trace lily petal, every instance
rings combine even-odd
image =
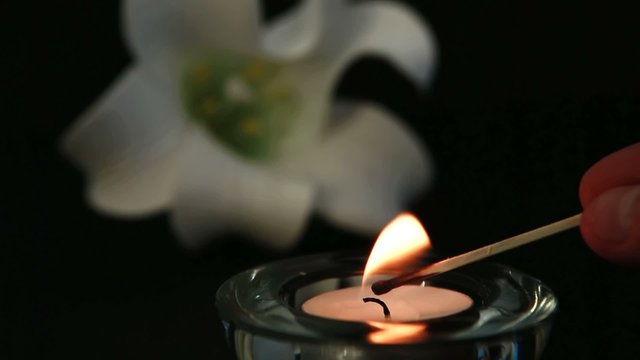
[[[310,183],[281,177],[264,168],[254,165],[238,158],[218,143],[212,140],[201,130],[196,128],[185,142],[185,148],[179,160],[179,178],[176,184],[176,196],[173,204],[172,219],[175,230],[188,247],[199,247],[209,238],[221,232],[238,232],[257,240],[260,244],[279,250],[284,250],[293,245],[300,235],[313,208],[314,188]]]
[[[97,209],[113,215],[128,216],[140,216],[165,208],[171,199],[175,161],[184,127],[180,105],[176,101],[175,87],[168,78],[149,66],[145,68],[131,68],[124,72],[111,87],[64,135],[62,141],[62,151],[87,173],[89,183],[87,191],[88,200]]]
[[[297,59],[307,54],[313,50],[320,40],[323,33],[330,24],[336,14],[344,9],[346,0],[306,0],[300,2],[294,9],[282,15],[278,18],[270,25],[266,27],[262,42],[263,49],[266,54],[278,59],[289,60]]]
[[[138,59],[147,59],[159,53],[166,55],[181,54],[204,49],[217,48],[254,53],[259,49],[259,1],[253,0],[127,0],[124,4],[124,31],[130,48]]]
[[[295,80],[295,85],[299,103],[290,129],[280,145],[279,151],[282,156],[292,152],[296,153],[318,141],[318,135],[322,130],[326,123],[329,104],[332,99],[332,92],[339,75],[338,71],[332,71],[331,57],[318,56],[314,53],[306,57],[312,50],[316,51],[319,43],[323,37],[330,33],[335,21],[344,13],[348,2],[344,0],[308,0],[299,5],[298,9],[286,15],[267,31],[264,41],[265,51],[272,56],[296,61],[290,61],[287,65],[287,71],[290,78]]]
[[[343,103],[335,109],[332,117],[338,124],[319,146],[308,153],[282,160],[279,165],[284,171],[304,176],[315,181],[319,185],[318,208],[320,213],[330,220],[340,225],[372,234],[378,232],[383,226],[406,206],[408,201],[426,187],[433,177],[431,160],[420,141],[393,115],[371,104],[359,104]]]
[[[290,63],[286,69],[292,79],[296,79],[295,85],[298,96],[298,103],[289,129],[282,141],[278,150],[280,156],[286,156],[291,153],[297,153],[303,149],[311,146],[315,143],[328,121],[328,114],[332,97],[332,93],[337,77],[326,73],[327,63],[321,60],[309,60]]]
[[[319,56],[330,59],[332,72],[340,72],[352,61],[358,57],[365,55],[372,55],[379,56],[390,61],[410,78],[422,86],[426,86],[432,78],[436,61],[437,50],[436,42],[431,30],[423,20],[410,9],[400,4],[386,1],[376,1],[357,4],[349,7],[338,17],[334,21],[319,47]]]
[[[328,121],[327,113],[332,99],[331,95],[337,81],[350,62],[363,55],[378,55],[389,60],[397,66],[411,79],[424,86],[428,84],[434,69],[436,60],[436,46],[434,38],[428,26],[419,19],[411,10],[400,4],[380,1],[357,4],[350,6],[340,6],[338,2],[324,10],[328,15],[324,26],[322,40],[310,55],[288,65],[288,70],[296,82],[299,99],[299,110],[288,134],[281,146],[280,153],[284,156],[290,152],[296,152],[317,140],[318,135],[326,128]]]

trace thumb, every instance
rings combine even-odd
[[[624,186],[612,188],[604,192],[591,201],[584,210],[581,225],[581,232],[589,247],[595,252],[606,259],[613,262],[640,267],[640,185]]]

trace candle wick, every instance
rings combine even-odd
[[[363,297],[363,302],[367,303],[370,302],[374,302],[380,305],[383,309],[383,313],[386,320],[389,320],[391,316],[390,311],[387,305],[381,300],[377,298],[369,297],[365,297],[364,299]]]

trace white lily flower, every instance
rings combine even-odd
[[[381,55],[422,86],[426,85],[434,68],[435,47],[431,32],[418,17],[402,5],[381,1],[352,4],[341,0],[307,0],[266,26],[259,22],[259,0],[129,0],[124,2],[124,31],[135,60],[96,103],[86,111],[63,137],[63,150],[88,176],[87,199],[97,210],[117,216],[136,217],[168,210],[180,240],[193,247],[223,231],[239,232],[277,249],[287,249],[299,236],[311,212],[316,210],[327,218],[352,229],[375,232],[404,207],[407,201],[426,186],[431,174],[429,159],[417,138],[392,115],[371,104],[332,103],[332,90],[343,69],[362,55]]]

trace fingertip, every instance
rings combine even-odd
[[[612,262],[629,265],[640,266],[640,186],[624,186],[609,190],[599,195],[584,209],[580,229],[587,245],[600,256]]]
[[[599,196],[609,189],[630,185],[640,184],[640,152],[640,143],[636,143],[625,148],[619,150],[604,157],[597,162],[586,171],[581,179],[579,187],[579,198],[583,207],[586,207]]]
[[[594,194],[595,187],[593,179],[595,175],[592,175],[594,167],[592,167],[583,175],[580,181],[579,186],[579,198],[580,202],[583,207],[587,207],[597,194]]]

